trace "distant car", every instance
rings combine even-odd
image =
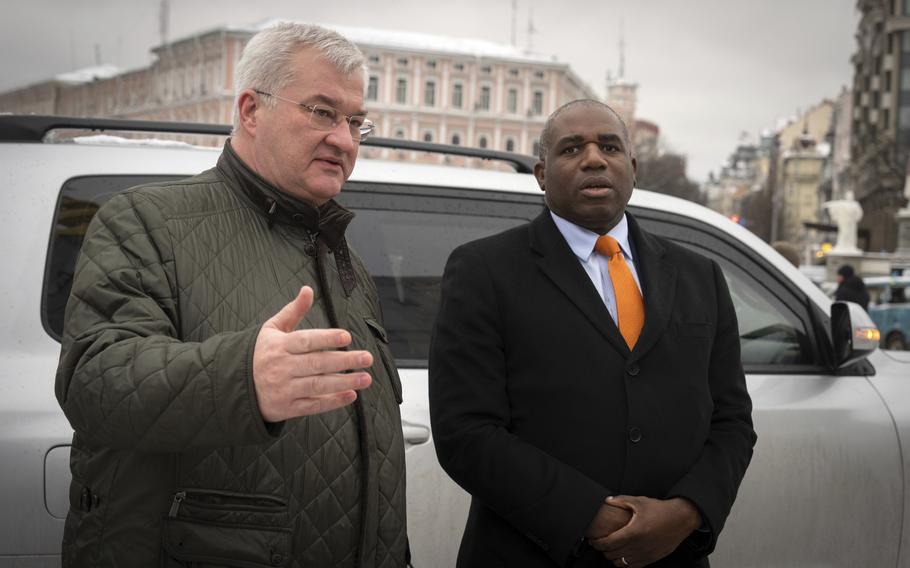
[[[881,334],[881,344],[884,349],[895,350],[910,350],[910,296],[910,276],[892,276],[890,277],[865,277],[864,281],[871,298],[868,312]]]
[[[910,354],[877,350],[878,334],[867,314],[857,304],[834,303],[792,265],[748,230],[699,205],[638,189],[628,206],[644,228],[716,260],[723,268],[738,317],[743,359],[759,443],[712,561],[713,566],[910,567]],[[86,225],[100,205],[116,193],[137,184],[188,176],[213,166],[220,152],[186,145],[127,143],[124,139],[92,137],[79,143],[46,143],[45,136],[52,128],[228,133],[228,127],[45,117],[0,116],[0,168],[4,205],[0,210],[0,247],[4,273],[0,288],[0,567],[59,566],[62,531],[70,500],[69,450],[73,433],[53,394],[63,313]],[[430,150],[513,162],[516,172],[361,158],[339,199],[357,215],[346,235],[377,283],[393,354],[400,369],[404,393],[401,411],[406,449],[408,526],[415,567],[453,567],[468,510],[469,497],[443,473],[435,457],[427,397],[427,353],[445,259],[457,245],[528,222],[541,212],[543,195],[530,171],[535,158],[457,147],[378,139],[370,144],[395,148],[395,155],[423,161]]]

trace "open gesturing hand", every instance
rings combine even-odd
[[[367,388],[372,380],[367,372],[348,372],[371,367],[373,359],[369,351],[340,351],[352,342],[350,332],[340,329],[318,329],[294,330],[312,306],[314,293],[310,286],[304,286],[293,300],[263,324],[255,343],[253,358],[253,378],[260,412],[267,422],[277,422],[295,417],[326,412],[352,403],[357,397],[356,390]]]

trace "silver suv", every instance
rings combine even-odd
[[[759,440],[738,499],[712,560],[714,566],[909,566],[910,536],[908,481],[910,461],[910,353],[878,351],[876,329],[857,305],[834,303],[771,248],[743,228],[701,206],[637,189],[629,206],[645,227],[717,260],[724,269],[738,314],[743,356]],[[185,177],[213,166],[219,150],[98,135],[49,144],[47,133],[62,128],[227,134],[226,127],[0,115],[0,176],[7,200],[0,213],[5,278],[0,279],[0,465],[0,566],[58,566],[63,522],[69,506],[69,443],[73,434],[53,395],[63,311],[85,227],[98,207],[115,193],[139,183]],[[534,158],[480,150],[379,139],[372,146],[394,147],[398,161],[361,158],[339,201],[358,213],[348,239],[364,259],[377,284],[404,388],[403,426],[407,447],[409,532],[416,567],[453,566],[467,510],[468,497],[444,475],[436,460],[429,424],[426,359],[444,262],[455,246],[532,220],[542,208],[542,195],[530,171]],[[474,157],[453,160],[497,159],[513,165],[515,172],[427,163],[427,151]]]

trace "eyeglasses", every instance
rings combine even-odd
[[[364,142],[375,128],[375,123],[362,115],[349,116],[344,114],[332,107],[325,105],[309,105],[301,102],[297,102],[274,94],[258,90],[253,91],[260,95],[272,97],[279,100],[293,104],[309,113],[309,125],[316,129],[325,131],[334,130],[342,119],[348,122],[352,139],[358,142]]]

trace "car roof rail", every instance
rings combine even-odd
[[[72,129],[96,131],[124,131],[229,136],[232,128],[227,125],[199,123],[136,120],[126,119],[86,118],[40,115],[11,115],[0,115],[0,142],[42,142],[50,131],[64,129]],[[533,173],[534,166],[538,160],[533,156],[502,151],[391,138],[371,137],[362,143],[363,146],[409,151],[436,153],[505,162],[513,166],[518,173]]]

